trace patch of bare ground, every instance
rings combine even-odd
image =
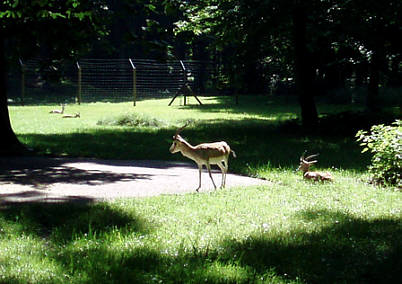
[[[81,201],[95,201],[110,200],[118,198],[127,198],[153,196],[164,194],[181,194],[194,192],[198,185],[198,168],[194,163],[182,162],[143,160],[137,161],[115,160],[82,159],[37,157],[9,157],[0,159],[0,204],[27,202],[58,202]],[[267,183],[268,181],[227,173],[227,187],[247,186]],[[213,186],[206,171],[202,172],[202,185],[200,192],[213,191]],[[215,183],[219,186],[221,179],[220,170],[213,172]]]

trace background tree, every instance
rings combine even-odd
[[[368,65],[367,74],[368,81],[367,100],[367,107],[372,111],[377,111],[379,107],[378,96],[379,98],[379,86],[384,85],[393,80],[393,72],[397,73],[400,68],[402,44],[399,39],[402,35],[402,5],[401,1],[386,0],[387,1],[367,1],[358,0],[354,1],[346,1],[342,3],[334,5],[337,9],[332,9],[331,13],[336,20],[340,32],[344,37],[342,44],[347,46],[351,49],[356,51],[354,54],[360,58],[353,57],[349,58],[355,62],[355,66],[362,64]]]
[[[0,103],[1,115],[0,130],[6,138],[6,145],[18,145],[9,125],[5,81],[8,63],[17,61],[17,57],[41,56],[48,59],[48,65],[54,66],[67,59],[83,56],[124,58],[131,57],[165,60],[175,58],[211,61],[215,64],[214,77],[216,90],[224,92],[241,92],[245,94],[259,94],[268,92],[273,87],[283,86],[286,92],[298,94],[301,111],[301,119],[304,126],[313,128],[319,119],[314,97],[344,89],[349,83],[366,88],[368,110],[377,112],[380,88],[389,85],[400,86],[402,47],[399,39],[402,35],[401,22],[401,1],[394,0],[376,1],[294,0],[201,0],[190,1],[174,0],[136,0],[70,1],[42,0],[28,1],[7,0],[0,3],[0,64]]]
[[[262,92],[274,77],[278,77],[285,82],[295,82],[301,108],[301,118],[304,126],[314,126],[318,119],[314,96],[327,93],[332,89],[343,89],[348,81],[354,80],[356,84],[367,84],[367,106],[370,111],[375,111],[378,106],[378,98],[379,86],[383,86],[390,82],[396,82],[401,70],[401,43],[397,42],[401,35],[401,2],[396,0],[378,1],[355,1],[313,0],[304,1],[296,0],[265,0],[261,1],[241,0],[230,0],[226,1],[208,0],[187,2],[181,6],[185,17],[177,23],[177,32],[192,32],[194,39],[201,36],[209,38],[209,50],[218,54],[214,54],[220,67],[222,78],[227,78],[228,85],[236,84],[247,93]]]
[[[16,155],[26,150],[17,139],[11,127],[7,104],[7,92],[6,79],[9,63],[18,56],[44,55],[51,61],[77,57],[82,51],[89,47],[88,43],[105,33],[100,17],[105,11],[102,1],[80,1],[74,0],[64,1],[48,0],[27,1],[7,0],[0,3],[0,131],[2,138],[2,147],[0,147],[0,155]]]

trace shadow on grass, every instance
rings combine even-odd
[[[318,211],[305,211],[300,213],[298,217],[303,221],[315,223],[329,222],[320,232],[308,233],[303,231],[293,230],[281,234],[274,238],[268,237],[263,233],[258,233],[242,242],[228,240],[224,243],[225,253],[219,256],[219,260],[227,264],[232,263],[235,259],[242,266],[252,267],[260,275],[272,269],[277,273],[289,279],[310,283],[392,283],[399,282],[402,264],[400,257],[402,250],[402,244],[399,236],[402,232],[400,220],[389,220],[383,219],[365,220],[340,212],[335,212],[324,210]]]
[[[124,255],[124,262],[119,252],[124,251],[127,247],[123,245],[116,250],[108,246],[112,244],[110,240],[125,238],[131,235],[146,235],[152,232],[155,225],[137,214],[134,210],[126,211],[121,208],[104,203],[66,203],[61,204],[27,203],[4,206],[0,210],[0,239],[22,242],[23,238],[19,241],[18,236],[33,236],[43,241],[42,258],[47,259],[61,267],[63,274],[51,274],[54,282],[69,283],[77,273],[81,277],[79,283],[85,279],[90,283],[94,283],[99,280],[103,283],[113,277],[114,281],[123,277],[125,283],[131,282],[133,278],[124,278],[128,273],[134,276],[139,269],[143,272],[142,268],[150,264],[146,261],[152,261],[152,265],[157,265],[158,256],[154,256],[146,249],[138,249],[133,256],[134,250],[127,251]],[[28,281],[24,276],[2,275],[1,283],[24,283]],[[24,253],[31,253],[19,251],[19,258],[28,257]],[[88,244],[85,248],[81,246],[82,242]],[[120,276],[122,271],[127,272]]]
[[[239,96],[239,103],[236,105],[235,97],[225,96],[219,96],[217,97],[199,97],[204,105],[200,105],[194,101],[196,100],[190,98],[192,103],[190,103],[185,106],[183,105],[177,106],[178,109],[182,110],[188,109],[195,110],[199,112],[216,113],[246,114],[269,118],[279,121],[286,119],[293,118],[299,113],[300,108],[297,103],[297,99],[294,97],[289,97],[283,98],[271,96]]]
[[[11,223],[18,224],[20,231],[28,234],[32,234],[45,238],[56,245],[65,244],[73,241],[77,238],[83,237],[89,239],[93,238],[96,239],[96,233],[100,236],[113,231],[118,230],[125,232],[147,234],[152,231],[153,226],[142,217],[133,212],[128,213],[115,207],[110,206],[105,203],[82,203],[69,202],[65,203],[29,203],[7,205],[0,208],[0,218]]]
[[[386,219],[363,220],[342,212],[323,210],[315,211],[307,210],[296,215],[300,222],[312,222],[322,226],[321,230],[309,233],[304,230],[292,230],[274,234],[259,231],[252,233],[246,240],[237,240],[227,239],[217,246],[205,248],[194,247],[180,250],[176,256],[169,255],[150,247],[121,242],[118,249],[110,249],[111,242],[102,235],[118,229],[120,238],[125,239],[132,234],[146,234],[151,232],[148,222],[140,217],[127,214],[103,204],[91,206],[79,205],[34,205],[15,207],[0,211],[0,216],[10,222],[17,222],[23,226],[22,231],[48,237],[50,247],[64,245],[58,249],[46,253],[46,257],[60,264],[70,279],[82,277],[88,283],[104,283],[108,282],[131,283],[165,282],[198,283],[250,283],[267,281],[286,283],[399,283],[402,265],[400,257],[402,250],[400,238],[402,231],[400,220]],[[98,246],[82,246],[78,249],[66,249],[66,245],[75,240],[98,243]]]
[[[237,154],[238,159],[231,159],[231,169],[243,174],[248,174],[250,168],[265,166],[295,169],[297,167],[300,155],[306,150],[310,153],[321,153],[318,167],[328,168],[332,167],[360,171],[365,171],[369,156],[360,154],[361,150],[354,138],[338,136],[323,136],[315,134],[307,134],[297,129],[279,127],[274,123],[252,119],[254,120],[197,122],[194,126],[187,127],[181,134],[193,145],[206,142],[219,141],[226,141]],[[66,155],[72,157],[88,157],[106,159],[141,160],[173,160],[188,161],[180,155],[172,155],[168,150],[172,141],[172,137],[176,129],[170,128],[157,129],[143,128],[127,128],[89,130],[85,133],[80,133],[61,135],[23,134],[18,137],[41,154]]]

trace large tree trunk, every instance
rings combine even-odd
[[[7,100],[7,88],[6,83],[7,67],[5,58],[4,41],[4,34],[0,29],[0,133],[1,137],[0,156],[17,155],[27,153],[27,149],[23,146],[17,138],[11,127],[8,109]]]
[[[310,55],[307,48],[306,33],[307,18],[304,3],[302,1],[295,0],[295,7],[293,13],[294,46],[295,52],[295,79],[301,110],[302,125],[311,129],[316,126],[318,122],[318,116],[314,98],[313,86],[314,72]]]

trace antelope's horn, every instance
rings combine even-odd
[[[320,155],[319,154],[319,153],[315,154],[314,154],[307,157],[304,159],[307,161]]]
[[[304,157],[307,152],[307,150],[305,150],[301,156],[300,159],[300,161],[303,161],[304,159]]]
[[[175,135],[176,135],[180,134],[183,129],[188,126],[189,123],[186,123],[186,124],[178,129],[177,130]]]

